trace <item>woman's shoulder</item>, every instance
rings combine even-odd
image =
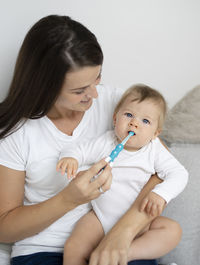
[[[28,135],[33,135],[35,130],[36,132],[40,126],[41,128],[41,124],[44,123],[43,118],[38,118],[40,119],[27,119],[21,120],[11,132],[4,138],[0,141],[17,141],[24,140],[27,134]]]
[[[98,95],[99,95],[97,99],[102,100],[104,102],[108,102],[108,101],[112,103],[112,102],[116,104],[122,95],[124,91],[124,90],[118,87],[116,87],[108,85],[101,84],[97,86]]]
[[[0,164],[4,165],[11,168],[18,170],[25,170],[27,159],[31,149],[35,149],[34,150],[38,149],[38,143],[40,143],[42,138],[43,140],[44,138],[43,133],[44,131],[41,126],[41,123],[43,123],[43,118],[38,118],[40,119],[36,119],[32,120],[33,119],[22,120],[11,133],[0,141]]]
[[[98,93],[98,97],[97,98],[93,100],[93,104],[89,111],[88,112],[87,116],[89,117],[90,127],[94,124],[97,135],[100,135],[108,130],[112,129],[112,120],[114,108],[119,99],[121,95],[121,94],[118,89],[117,89],[113,87],[102,85],[98,85],[97,88]]]
[[[121,89],[115,87],[104,85],[103,86],[102,84],[97,86],[98,96],[94,101],[94,102],[93,108],[95,108],[100,111],[100,114],[107,113],[108,115],[112,115],[113,113],[114,108],[121,97],[121,96],[123,92]]]

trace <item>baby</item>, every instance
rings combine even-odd
[[[115,108],[113,118],[114,130],[107,132],[98,138],[63,151],[60,159],[57,165],[57,170],[61,170],[63,174],[67,172],[68,178],[75,177],[78,167],[87,164],[92,164],[103,158],[108,156],[118,143],[119,143],[128,135],[130,131],[134,132],[134,136],[131,136],[118,156],[115,160],[112,167],[113,180],[110,189],[91,202],[93,210],[80,219],[68,240],[66,241],[64,253],[64,265],[80,265],[87,264],[92,251],[98,244],[103,237],[115,224],[131,206],[144,186],[152,175],[156,173],[163,182],[157,185],[143,200],[140,209],[150,215],[154,216],[158,216],[133,240],[128,253],[127,260],[146,259],[151,259],[159,257],[165,254],[174,248],[180,240],[180,228],[176,222],[160,215],[166,203],[177,196],[186,186],[188,179],[188,174],[185,169],[161,143],[158,136],[161,132],[166,112],[166,103],[162,95],[157,91],[145,85],[136,85],[129,88],[123,95],[121,99]],[[105,188],[101,186],[101,192]]]

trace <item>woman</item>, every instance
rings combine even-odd
[[[7,97],[0,105],[0,242],[15,242],[12,251],[12,264],[43,264],[62,264],[62,254],[64,243],[78,219],[90,209],[89,201],[100,196],[100,190],[105,191],[109,189],[112,179],[110,167],[107,165],[104,171],[95,181],[90,181],[106,163],[103,160],[93,166],[69,183],[65,177],[58,174],[55,170],[60,151],[64,145],[71,144],[90,139],[101,134],[110,129],[113,109],[119,97],[117,91],[100,85],[96,88],[100,81],[103,56],[101,49],[94,35],[84,26],[68,17],[52,15],[44,18],[37,22],[30,30],[26,36],[19,53],[12,82]],[[142,229],[153,218],[139,212],[139,202],[154,185],[159,182],[158,178],[153,178],[142,192],[137,201],[102,241],[92,255],[93,264],[127,264],[126,256],[130,243]],[[155,264],[155,261],[149,261],[145,264]],[[138,264],[134,262],[130,264]]]

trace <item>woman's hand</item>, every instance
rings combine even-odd
[[[83,172],[81,172],[71,181],[67,187],[60,192],[60,194],[66,203],[70,203],[74,206],[71,208],[74,208],[81,204],[87,203],[88,202],[98,197],[101,193],[99,189],[101,188],[104,192],[108,190],[110,188],[112,180],[111,167],[104,160],[100,160],[99,162],[95,164],[89,169]],[[105,168],[102,172],[97,178],[93,179],[93,177],[97,175],[102,168],[104,168],[105,166]]]
[[[89,265],[127,265],[128,261],[128,253],[132,239],[128,230],[126,227],[122,226],[119,226],[115,227],[105,236],[96,249],[95,249],[90,258]]]

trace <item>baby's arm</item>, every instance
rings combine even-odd
[[[78,162],[78,166],[81,167],[84,165],[91,165],[95,163],[110,154],[110,145],[107,144],[108,140],[112,136],[109,136],[113,133],[110,131],[102,135],[97,138],[94,138],[90,140],[85,141],[82,143],[69,145],[63,148],[60,154],[60,158],[58,159],[61,159],[65,157],[71,157],[75,158]]]
[[[163,147],[159,140],[155,142],[156,146],[154,160],[154,165],[155,171],[157,174],[159,178],[163,180],[163,182],[155,186],[153,190],[152,191],[158,195],[160,195],[167,202],[165,203],[169,203],[169,201],[177,196],[183,191],[187,184],[188,180],[188,173],[186,169],[184,167],[167,149]]]
[[[163,182],[155,186],[153,190],[148,194],[145,197],[142,201],[140,205],[140,211],[144,211],[148,214],[152,216],[160,215],[162,212],[165,206],[169,201],[177,196],[185,187],[187,183],[188,179],[188,174],[184,167],[178,161],[161,143],[158,138],[154,143],[155,151],[154,164],[155,170],[158,174],[159,178],[163,180]]]
[[[78,167],[78,162],[75,158],[69,157],[64,157],[58,161],[56,168],[57,171],[60,171],[61,169],[61,174],[64,175],[67,170],[67,175],[68,179],[75,177]]]
[[[179,169],[179,164],[177,167],[177,163],[174,163],[173,166],[172,171],[169,166],[168,173],[169,174],[163,173],[167,175],[166,176],[164,180],[161,184],[159,184],[150,192],[145,196],[141,202],[140,207],[140,211],[144,211],[149,215],[153,216],[154,217],[159,216],[162,212],[167,203],[174,197],[178,195],[184,188],[186,186],[187,180],[187,172],[183,167]],[[178,184],[180,187],[175,188]],[[170,192],[174,190],[172,193],[172,196]]]

